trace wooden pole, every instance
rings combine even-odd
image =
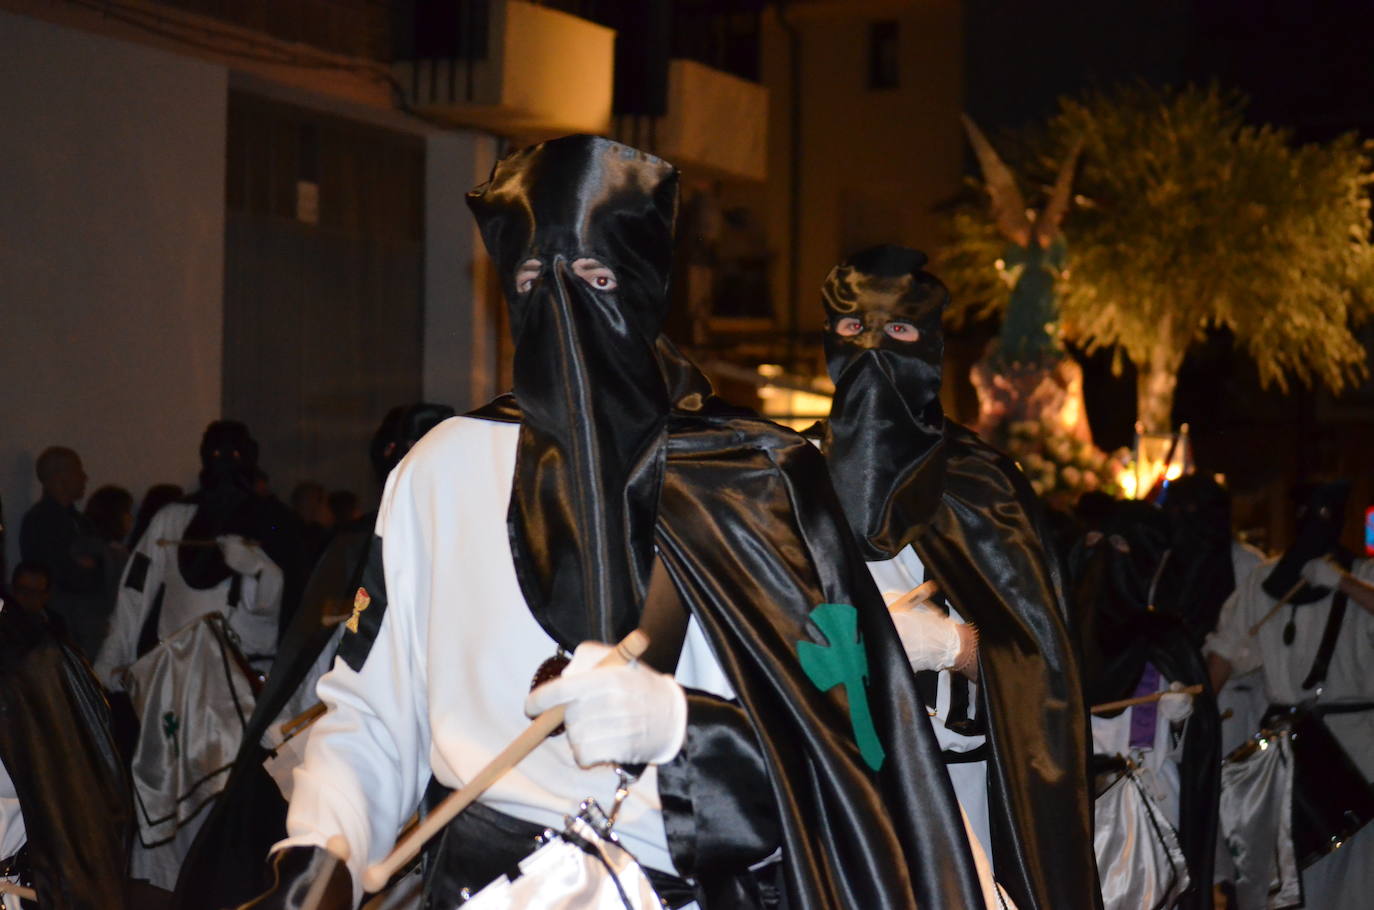
[[[280,728],[281,735],[285,738],[289,738],[301,730],[311,725],[326,713],[327,708],[324,703],[318,702],[313,705],[291,719],[283,723]]]
[[[1162,692],[1115,701],[1092,706],[1090,712],[1096,715],[1110,713],[1129,707],[1156,702],[1166,695],[1171,694],[1187,694],[1195,696],[1202,693],[1205,688],[1200,683],[1178,690],[1167,690]]]
[[[497,780],[529,754],[564,721],[565,705],[558,705],[542,713],[518,736],[459,790],[451,794],[408,835],[398,842],[389,855],[380,862],[368,867],[363,876],[364,889],[371,894],[380,891],[395,873],[405,866],[431,838],[438,834],[456,816],[479,797]],[[629,663],[642,655],[649,645],[648,635],[637,629],[625,637],[597,666],[606,667]]]
[[[12,893],[16,895],[23,900],[34,902],[38,900],[36,892],[34,889],[22,886],[12,882],[0,880],[0,894]]]
[[[1306,583],[1306,579],[1300,579],[1275,605],[1267,614],[1250,628],[1249,633],[1251,637],[1257,635],[1258,631],[1286,605]]]

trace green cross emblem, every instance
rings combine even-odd
[[[176,738],[176,735],[179,728],[179,720],[173,712],[169,711],[163,715],[162,722],[164,736],[170,741],[173,757],[179,757],[179,745]]]
[[[808,678],[824,693],[838,685],[844,686],[855,739],[865,763],[874,771],[880,768],[886,756],[875,727],[867,698],[866,683],[868,675],[867,655],[857,627],[857,609],[845,604],[820,604],[809,615],[829,643],[824,645],[802,640],[797,645],[799,661]]]

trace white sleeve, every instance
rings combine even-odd
[[[151,606],[163,581],[166,565],[166,548],[156,543],[163,536],[169,507],[164,507],[153,519],[132,552],[122,575],[106,638],[94,662],[93,669],[99,680],[112,691],[123,691],[122,671],[136,660],[139,637]]]
[[[332,670],[320,679],[316,692],[329,710],[312,728],[303,765],[295,771],[287,822],[288,838],[274,846],[274,850],[296,845],[323,846],[332,835],[342,834],[348,842],[355,901],[362,896],[362,871],[388,854],[402,825],[416,809],[430,776],[430,736],[425,681],[427,677],[425,641],[430,573],[420,515],[428,510],[415,502],[411,471],[404,466],[389,477],[377,524],[385,585],[376,584],[379,554],[374,552],[363,582],[371,599],[363,613],[355,608],[356,630],[347,630]],[[365,613],[377,609],[373,623]]]
[[[1256,670],[1261,664],[1261,651],[1258,640],[1250,634],[1249,624],[1244,606],[1253,586],[1246,579],[1232,593],[1220,610],[1216,629],[1207,636],[1202,649],[1204,654],[1214,654],[1231,664],[1233,676]]]
[[[245,609],[252,613],[275,616],[279,613],[284,583],[282,570],[263,552],[264,564],[254,580],[244,604]]]

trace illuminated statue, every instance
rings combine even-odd
[[[1010,170],[970,118],[963,118],[991,199],[994,221],[1009,244],[996,266],[1012,289],[1000,333],[971,372],[979,396],[980,412],[976,428],[980,435],[1002,445],[1008,424],[1027,421],[1053,424],[1057,430],[1086,443],[1091,439],[1083,403],[1081,368],[1063,350],[1056,303],[1056,283],[1066,272],[1066,247],[1060,226],[1070,202],[1072,180],[1081,144],[1076,145],[1061,167],[1048,203],[1040,213],[1028,209]]]

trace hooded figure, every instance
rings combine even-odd
[[[185,860],[177,881],[176,906],[188,910],[234,906],[261,892],[270,882],[263,879],[262,855],[285,835],[289,781],[304,741],[283,743],[278,724],[317,702],[314,685],[329,667],[343,629],[338,620],[349,616],[373,540],[377,511],[374,507],[368,514],[337,527],[311,573],[299,607],[282,640],[275,662],[247,723],[231,776]],[[434,426],[454,415],[453,407],[423,402],[391,408],[369,443],[369,457],[379,487],[408,451]]]
[[[1204,646],[1214,687],[1235,675],[1261,670],[1265,693],[1273,714],[1297,724],[1294,740],[1293,841],[1302,872],[1302,892],[1306,906],[1341,909],[1366,906],[1374,884],[1374,827],[1365,823],[1374,817],[1374,792],[1359,783],[1374,781],[1374,676],[1368,672],[1368,655],[1374,643],[1374,560],[1355,558],[1338,544],[1350,485],[1344,481],[1300,486],[1295,492],[1296,538],[1280,558],[1263,564],[1243,579],[1220,612],[1217,627]]]
[[[833,269],[821,292],[827,318],[826,357],[836,394],[822,440],[829,471],[859,550],[870,563],[887,563],[913,551],[955,612],[978,627],[978,685],[973,721],[963,732],[987,735],[987,796],[993,873],[1022,910],[1100,907],[1093,852],[1090,800],[1086,782],[1087,722],[1072,645],[1064,624],[1064,603],[1057,563],[1046,546],[1039,508],[1029,484],[1010,460],[944,416],[939,399],[943,350],[941,315],[949,295],[937,278],[922,270],[926,257],[915,250],[887,246],[866,250]]]
[[[1231,500],[1228,491],[1213,479],[1201,474],[1192,474],[1170,481],[1165,490],[1164,510],[1171,520],[1173,537],[1169,549],[1169,564],[1155,601],[1157,608],[1178,616],[1185,625],[1194,644],[1200,648],[1205,637],[1215,626],[1218,612],[1236,585],[1231,524]]]
[[[110,732],[108,703],[84,659],[56,638],[42,619],[11,604],[0,604],[0,855],[0,879],[17,872],[21,883],[35,887],[39,906],[47,910],[122,909],[133,816],[127,777]]]
[[[255,496],[250,488],[259,448],[245,426],[237,421],[215,421],[206,428],[200,446],[200,488],[187,499],[162,507],[136,545],[122,577],[109,633],[93,668],[111,691],[132,695],[138,719],[138,744],[133,766],[140,835],[133,851],[132,874],[168,891],[175,887],[178,870],[230,769],[227,759],[238,747],[253,688],[270,668],[277,649],[278,624],[292,551],[293,518],[278,503]],[[214,664],[224,657],[236,665],[231,674],[214,677],[193,651],[213,639],[197,634],[205,617],[217,613],[225,617],[226,637],[215,636]]]
[[[533,836],[591,796],[607,807],[618,782],[612,764],[649,764],[619,809],[615,830],[671,905],[816,908],[981,907],[979,887],[963,825],[901,647],[828,490],[823,461],[801,437],[714,399],[703,377],[659,334],[666,310],[678,174],[664,161],[604,139],[577,135],[545,143],[504,158],[468,200],[504,283],[515,335],[515,391],[479,411],[441,423],[406,457],[389,479],[360,601],[334,667],[317,688],[329,711],[312,730],[276,863],[278,886],[251,907],[286,907],[323,862],[321,846],[336,833],[350,844],[349,869],[333,874],[329,907],[352,906],[363,865],[381,859],[422,797],[465,782],[525,726],[525,715],[566,703],[566,733],[547,740],[449,825],[428,862],[429,899],[450,907],[525,856]],[[606,648],[637,626],[647,597],[660,604],[665,589],[690,615],[680,650],[617,669],[586,669]],[[525,695],[531,677],[559,650],[576,652],[562,677]]]
[[[1084,682],[1090,705],[1160,692],[1175,683],[1181,686],[1208,685],[1205,665],[1181,611],[1158,606],[1165,581],[1178,568],[1171,555],[1179,534],[1161,509],[1142,501],[1118,502],[1099,533],[1087,535],[1074,562],[1082,568],[1074,580],[1073,625],[1083,654]],[[1208,690],[1193,700],[1189,714],[1186,695],[1171,695],[1156,705],[1143,705],[1092,719],[1099,750],[1129,756],[1132,749],[1142,751],[1134,758],[1153,777],[1155,793],[1175,827],[1192,882],[1175,905],[1186,910],[1211,907],[1220,776],[1220,722],[1214,698]]]

